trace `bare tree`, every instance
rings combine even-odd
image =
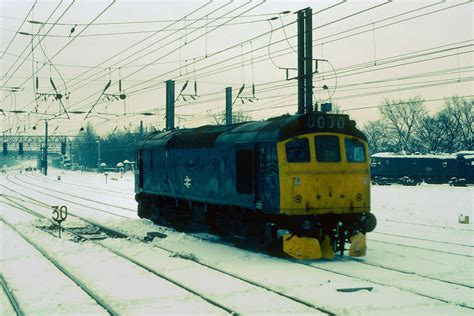
[[[445,151],[445,134],[443,126],[443,122],[439,114],[434,117],[429,117],[427,116],[421,119],[419,128],[417,132],[415,137],[417,141],[416,151],[425,152],[440,152]]]
[[[450,98],[445,98],[445,107],[439,114],[439,118],[442,123],[446,138],[447,145],[451,151],[464,150],[472,150],[474,146],[474,118],[473,99],[468,99],[455,96]]]
[[[233,111],[232,114],[232,122],[235,123],[239,123],[244,122],[251,121],[251,117],[243,112],[244,111]],[[224,125],[226,120],[226,114],[225,110],[213,115],[212,119],[212,123],[216,125]]]
[[[376,120],[378,121],[373,121],[369,122],[364,126],[363,131],[366,136],[368,140],[370,153],[374,153],[386,151],[393,151],[397,145],[393,143],[393,139],[389,132],[388,134],[384,123],[380,120]]]
[[[418,129],[423,118],[426,117],[427,113],[423,100],[419,97],[414,97],[405,101],[400,99],[396,100],[385,100],[380,109],[383,120],[389,130],[393,131],[396,137],[399,150],[412,150],[413,140],[413,135]]]

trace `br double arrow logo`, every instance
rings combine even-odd
[[[191,177],[190,179],[187,175],[184,179],[184,185],[189,189],[191,186]]]

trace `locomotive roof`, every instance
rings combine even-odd
[[[355,127],[355,122],[349,119],[348,115],[340,114],[330,114],[319,112],[307,114],[286,115],[262,121],[255,121],[226,125],[213,126],[209,125],[199,127],[160,132],[156,131],[146,136],[139,144],[140,147],[147,147],[164,146],[168,149],[179,148],[201,148],[212,147],[217,144],[236,143],[245,143],[259,141],[280,141],[306,133],[317,132],[335,132],[342,133],[360,138],[366,141],[366,137]]]

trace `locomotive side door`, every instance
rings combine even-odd
[[[266,149],[264,144],[258,144],[255,151],[256,152],[255,171],[256,169],[255,176],[255,204],[257,209],[261,209],[263,206],[265,187],[264,188],[265,169],[265,165]]]
[[[251,144],[237,144],[236,147],[236,170],[235,168],[236,176],[236,189],[237,193],[240,197],[240,201],[248,207],[252,207],[255,205],[256,177],[255,168],[256,170],[255,161],[255,147]]]

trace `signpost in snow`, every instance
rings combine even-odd
[[[67,217],[67,207],[63,205],[64,206],[52,206],[53,211],[53,215],[52,219],[58,223],[59,229],[59,238],[61,238],[61,224]]]

